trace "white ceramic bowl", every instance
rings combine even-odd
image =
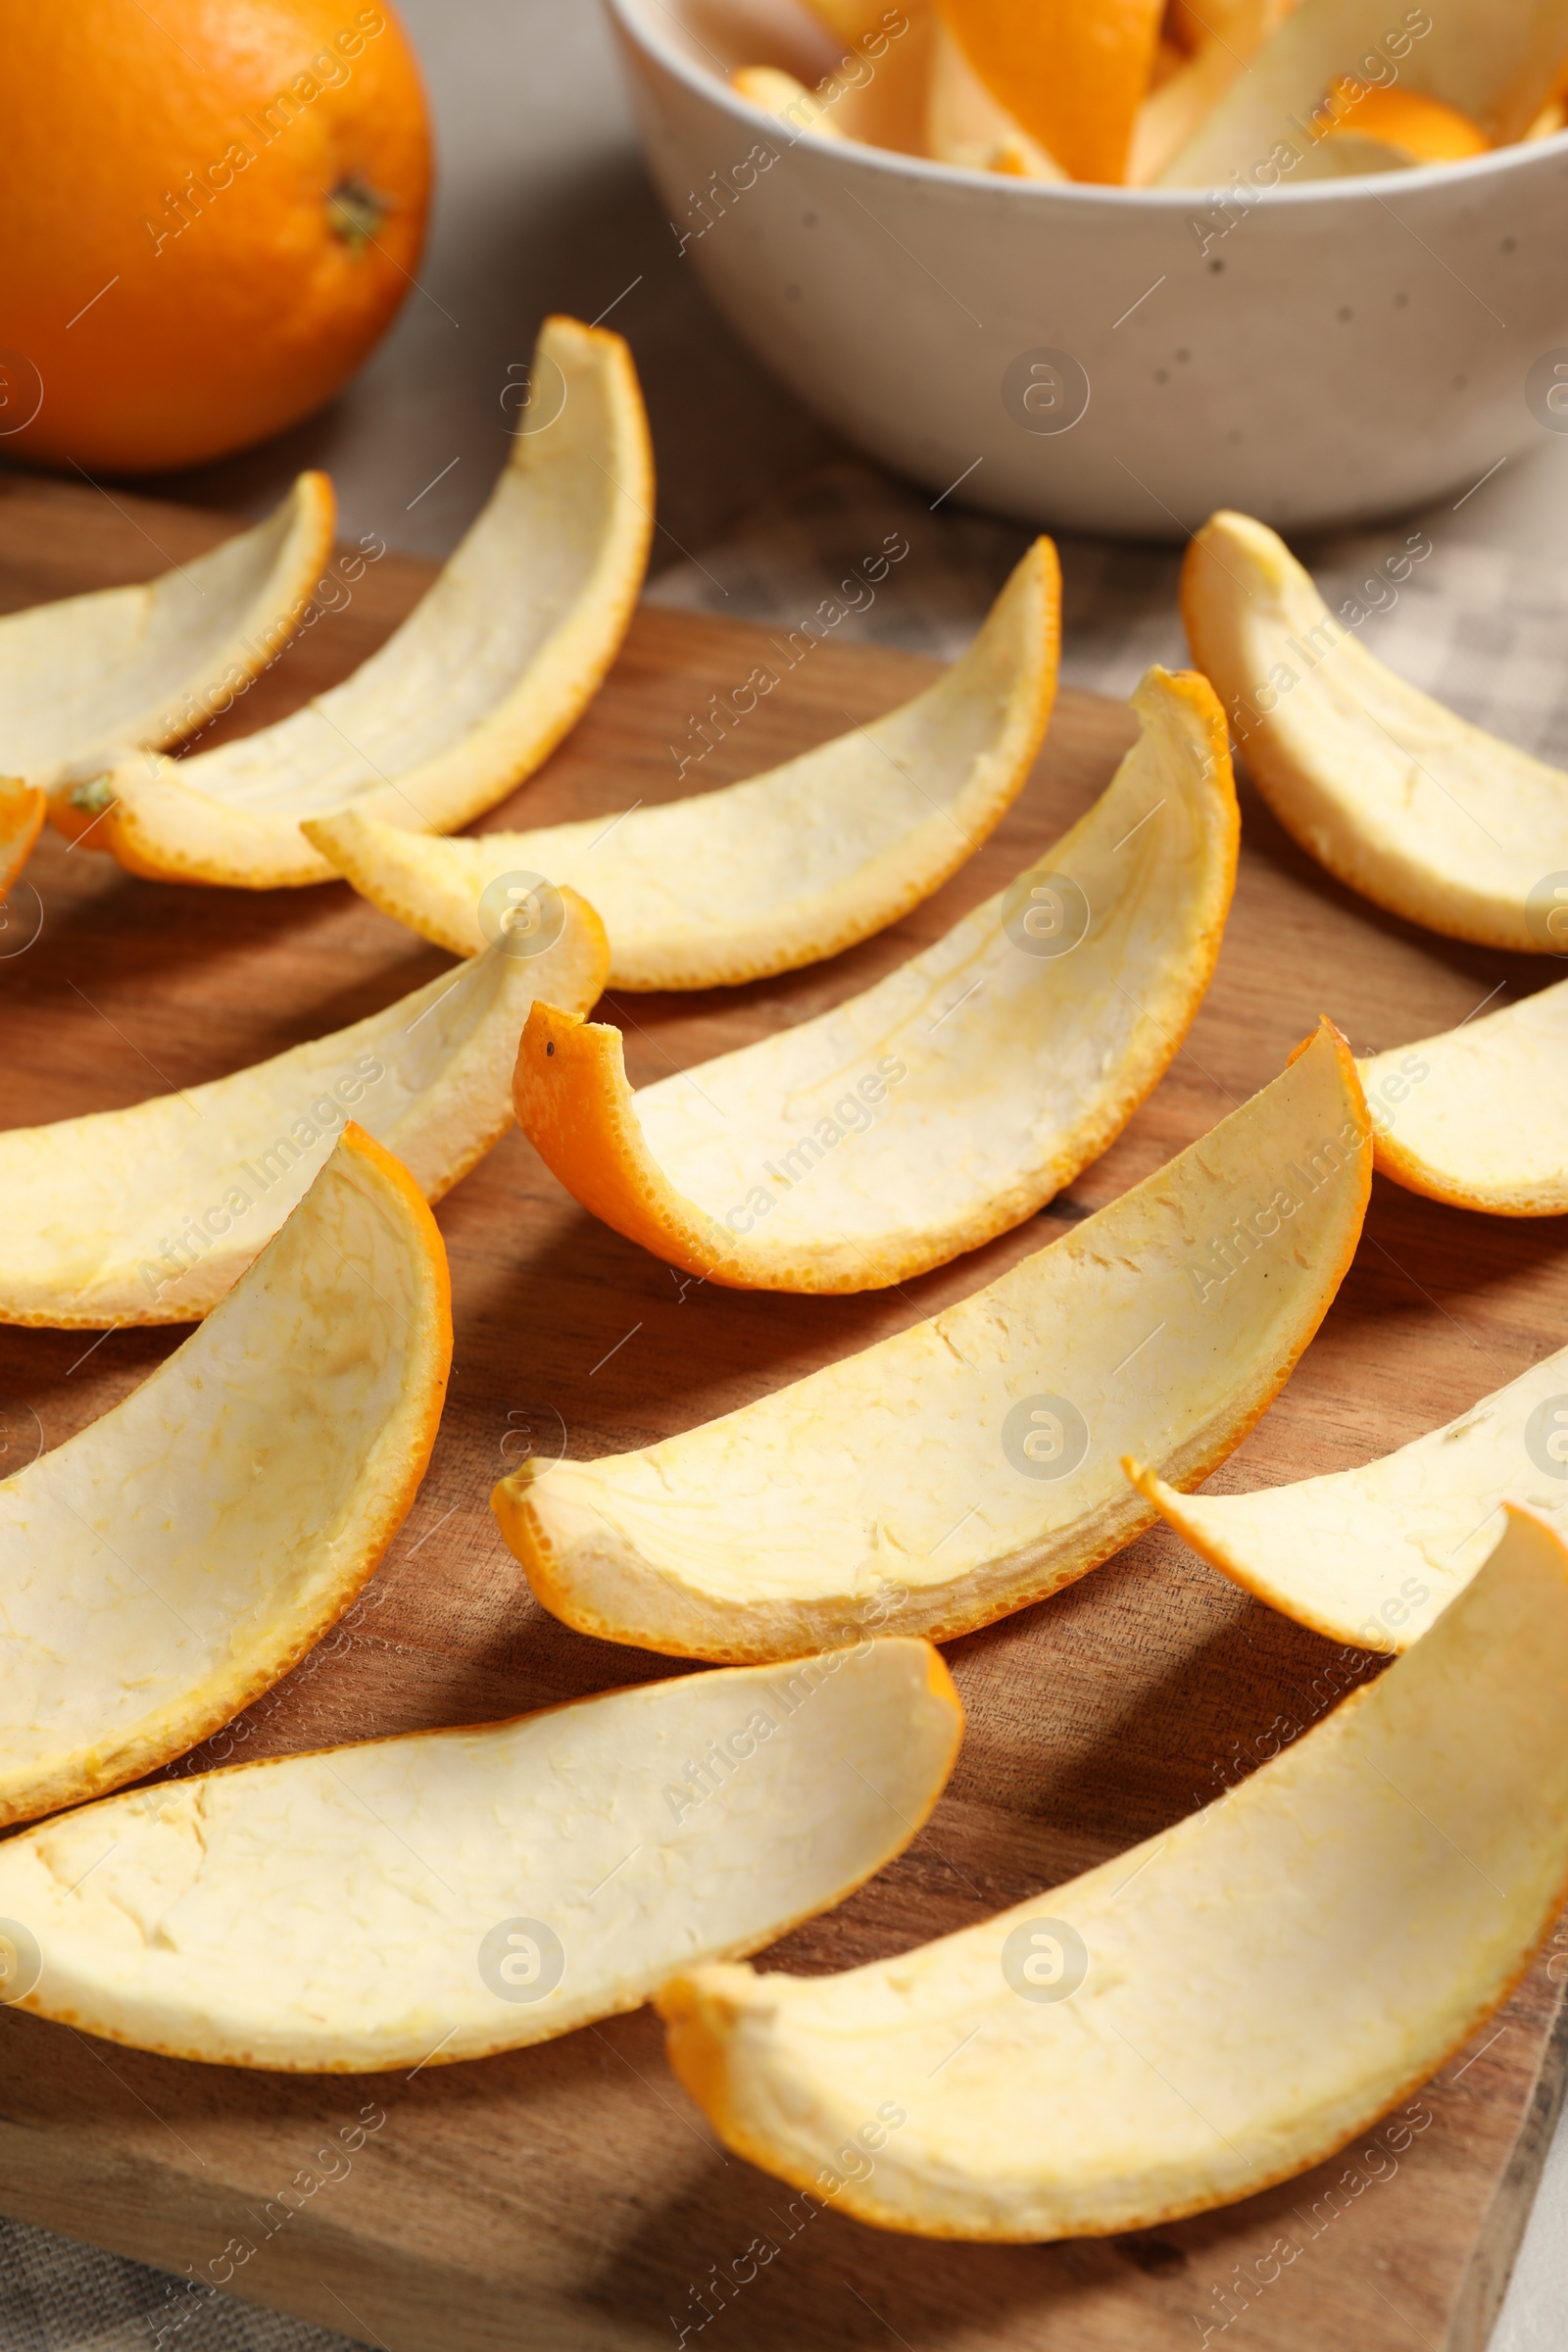
[[[956,170],[875,146],[789,136],[726,86],[735,63],[779,60],[814,37],[793,0],[607,0],[633,90],[648,160],[683,259],[751,349],[810,407],[875,460],[940,493],[961,476],[963,500],[1048,524],[1141,537],[1183,536],[1219,505],[1234,506],[1289,529],[1390,513],[1471,485],[1501,460],[1568,421],[1544,400],[1568,356],[1568,136],[1513,147],[1469,164],[1280,187],[1228,217],[1199,191],[1058,186]]]

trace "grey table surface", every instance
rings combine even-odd
[[[777,566],[749,561],[748,549],[778,535],[803,481],[847,456],[839,442],[748,356],[703,298],[643,170],[612,45],[595,0],[399,0],[423,64],[437,125],[441,176],[431,234],[416,283],[384,345],[332,405],[258,452],[144,487],[240,514],[264,512],[302,466],[323,466],[336,481],[344,536],[374,530],[407,552],[444,558],[482,505],[506,451],[508,367],[527,359],[540,318],[553,309],[612,321],[631,342],[648,400],[660,475],[655,596],[751,616],[764,606]],[[169,2281],[145,2267],[0,2220],[0,2346],[7,2352],[116,2352],[167,2335]],[[1175,637],[1169,550],[1110,552],[1083,541],[1064,549],[1069,586],[1063,674],[1086,684],[1127,683]],[[1498,578],[1556,574],[1568,537],[1568,435],[1507,465],[1458,511],[1440,514],[1445,546],[1507,560]],[[1568,2343],[1568,2129],[1559,2129],[1490,2352],[1561,2352]],[[878,621],[884,639],[941,651],[975,621],[1014,541],[1004,524],[956,514],[943,516],[943,594]],[[343,2339],[218,2296],[178,2325],[179,2352],[331,2352]],[[1085,584],[1073,595],[1074,557]]]

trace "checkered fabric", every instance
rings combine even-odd
[[[735,618],[798,625],[893,533],[907,540],[910,554],[890,572],[870,606],[850,613],[833,631],[834,641],[870,641],[952,660],[960,652],[1030,537],[1019,525],[927,502],[855,462],[825,467],[757,511],[720,542],[660,575],[649,591],[650,602]],[[1543,759],[1568,766],[1568,577],[1519,556],[1444,541],[1453,509],[1443,507],[1380,529],[1302,542],[1298,549],[1333,611],[1354,596],[1368,615],[1360,640],[1390,666],[1465,716]],[[1125,698],[1152,662],[1180,666],[1188,658],[1177,611],[1181,549],[1060,536],[1063,576],[1063,683]],[[1390,578],[1387,566],[1420,544],[1429,547],[1401,583]]]
[[[217,2293],[203,2293],[149,2267],[0,2218],[0,2344],[6,2352],[358,2352],[347,2339]]]

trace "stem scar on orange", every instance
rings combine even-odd
[[[217,458],[279,431],[322,403],[371,349],[410,290],[422,243],[432,163],[423,85],[408,39],[386,0],[159,0],[151,12],[124,0],[72,0],[69,7],[0,0],[0,151],[7,165],[7,226],[0,267],[0,457],[123,472],[153,471]]]

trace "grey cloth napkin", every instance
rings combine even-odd
[[[4,2352],[355,2352],[346,2339],[283,2316],[260,2310],[220,2293],[205,2294],[149,2267],[0,2217],[0,2345]]]
[[[886,644],[950,660],[961,652],[1032,534],[1020,525],[936,504],[852,461],[829,466],[763,505],[716,544],[661,574],[647,592],[650,603],[797,628],[826,601],[872,597],[828,626],[829,641]],[[1568,767],[1568,576],[1524,556],[1453,542],[1451,506],[1442,506],[1378,528],[1304,541],[1296,548],[1335,612],[1358,612],[1357,633],[1377,658],[1467,718],[1545,760]],[[1126,697],[1151,662],[1179,666],[1189,660],[1178,612],[1181,549],[1059,536],[1063,576],[1062,683]],[[862,567],[892,534],[909,549],[873,590]]]

